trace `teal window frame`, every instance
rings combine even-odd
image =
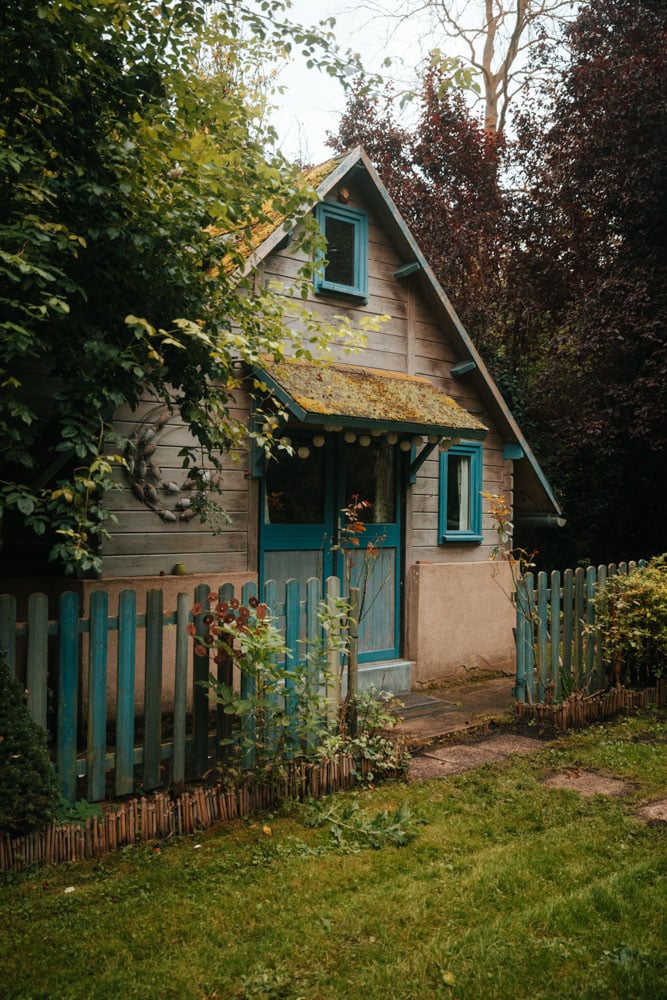
[[[351,224],[354,228],[354,252],[353,271],[354,279],[351,285],[334,282],[326,279],[323,259],[319,262],[320,266],[315,275],[314,286],[316,294],[341,296],[365,303],[368,299],[368,215],[363,209],[356,209],[330,202],[322,202],[315,207],[315,216],[326,240],[327,220],[334,219]]]
[[[439,476],[439,538],[442,543],[479,543],[483,542],[482,525],[482,503],[483,447],[480,442],[462,442],[440,453]],[[465,457],[469,459],[468,495],[467,500],[468,527],[463,529],[452,529],[447,525],[449,467],[451,459]]]

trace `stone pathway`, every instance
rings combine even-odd
[[[494,761],[502,760],[516,754],[526,754],[537,751],[544,746],[544,742],[537,739],[509,734],[495,736],[476,744],[455,744],[438,746],[423,750],[413,757],[408,768],[408,780],[413,781],[426,780],[464,772]]]

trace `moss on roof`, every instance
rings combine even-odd
[[[434,433],[452,430],[473,433],[477,436],[486,431],[484,425],[427,378],[402,373],[334,363],[314,364],[303,360],[289,358],[277,366],[267,364],[264,369],[301,409],[311,416],[346,418],[374,424],[401,425],[431,429]]]

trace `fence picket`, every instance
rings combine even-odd
[[[537,574],[537,630],[538,678],[538,701],[544,702],[550,687],[548,672],[549,661],[548,650],[548,622],[547,609],[548,605],[547,588],[548,577],[544,571]]]
[[[117,707],[115,789],[116,795],[130,794],[134,787],[134,732],[135,698],[136,624],[136,592],[125,589],[119,596],[117,670]]]
[[[79,596],[73,592],[66,592],[61,595],[59,610],[59,659],[58,682],[57,727],[57,769],[60,792],[65,799],[72,803],[76,801],[77,769],[77,737],[79,658],[80,641],[79,634]]]
[[[300,600],[300,584],[298,580],[288,580],[286,586],[285,611],[285,644],[288,650],[286,667],[293,669],[297,667],[301,657],[299,646],[301,609]],[[297,702],[294,678],[287,676],[285,683],[285,705],[288,716],[295,721],[295,711]],[[295,726],[290,723],[289,732],[290,743],[293,747],[296,743]]]
[[[573,662],[573,674],[576,687],[580,687],[582,682],[583,662],[583,628],[585,581],[585,573],[583,567],[578,567],[574,574],[574,617],[573,621],[574,637]]]
[[[558,570],[551,572],[550,583],[550,621],[551,633],[550,637],[551,647],[551,655],[550,670],[554,701],[559,701],[561,694],[561,574]]]
[[[587,687],[591,685],[595,669],[595,635],[593,629],[595,621],[595,606],[594,601],[597,588],[597,569],[593,566],[589,566],[586,571],[585,590],[585,629],[584,633],[585,653],[585,675]]]
[[[27,696],[26,703],[32,719],[43,728],[47,728],[48,662],[48,597],[42,593],[31,594],[28,603],[28,635],[26,679]]]
[[[88,799],[92,801],[99,801],[105,798],[105,762],[106,740],[107,698],[107,645],[108,593],[99,589],[90,594],[90,604],[88,711],[87,757]]]
[[[163,609],[163,590],[152,589],[147,592],[146,619],[145,691],[144,710],[144,756],[143,781],[145,790],[152,790],[160,786],[161,744],[162,664]]]
[[[182,790],[185,782],[185,759],[187,702],[187,667],[189,640],[187,632],[190,605],[189,594],[179,593],[177,597],[174,697],[173,746],[172,775],[175,787]]]
[[[209,655],[206,651],[204,654],[194,653],[193,661],[193,777],[200,777],[208,768],[208,725],[209,695],[208,688],[201,685],[209,680]],[[209,610],[208,597],[211,589],[205,584],[199,584],[195,590],[195,605],[201,609],[194,619],[196,635],[200,637],[204,636],[206,629],[203,619]]]

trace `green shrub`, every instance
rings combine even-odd
[[[0,655],[0,831],[15,835],[22,835],[41,828],[52,818],[60,800],[55,772],[47,752],[45,731],[31,719],[24,702],[24,694],[20,683],[13,675],[5,660]]]
[[[605,663],[610,667],[613,681],[639,687],[652,684],[665,673],[667,662],[667,554],[651,559],[647,566],[639,568],[626,576],[616,576],[608,580],[605,588],[598,593],[596,600],[596,628],[601,639]]]

